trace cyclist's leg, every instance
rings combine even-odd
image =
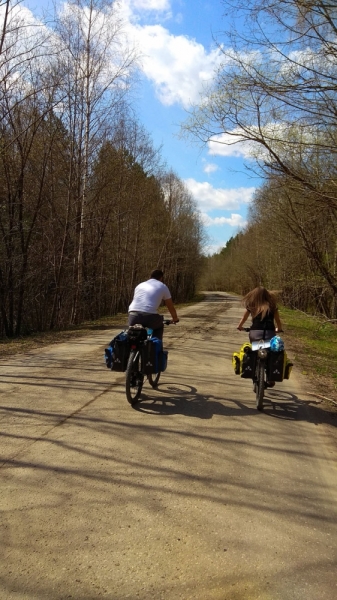
[[[151,329],[153,329],[153,336],[161,340],[162,342],[164,325],[163,322],[163,316],[158,314],[153,314],[148,322]],[[160,369],[156,374],[149,374],[148,379],[152,387],[156,388],[158,384],[160,377],[161,373]]]
[[[273,330],[250,330],[249,335],[250,342],[254,341],[258,341],[262,339],[266,340],[267,341],[271,339],[271,338],[275,336],[275,331]],[[267,384],[268,387],[273,387],[275,386],[275,382],[273,381],[268,381]]]
[[[149,325],[153,330],[153,336],[156,337],[161,340],[163,339],[163,333],[164,329],[163,316],[158,314],[154,314],[152,315],[151,316],[151,325]]]

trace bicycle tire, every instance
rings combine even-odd
[[[263,409],[264,387],[265,389],[264,380],[264,361],[260,360],[258,360],[257,369],[256,392],[256,408],[260,411],[264,410]]]
[[[128,402],[132,405],[136,404],[140,397],[143,385],[144,376],[141,371],[141,357],[140,352],[132,350],[130,354],[128,361],[126,372],[126,395]]]
[[[157,374],[148,374],[148,380],[151,386],[155,389],[157,386],[160,378],[161,372],[160,370]]]

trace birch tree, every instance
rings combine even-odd
[[[73,267],[74,279],[74,292],[72,312],[72,321],[76,322],[80,317],[80,299],[84,290],[84,256],[88,194],[88,185],[91,166],[107,133],[111,127],[111,122],[129,88],[136,59],[136,51],[129,47],[123,32],[123,24],[117,9],[117,4],[102,0],[76,0],[67,4],[59,15],[56,30],[59,37],[59,68],[64,74],[63,83],[60,88],[60,99],[59,112],[71,139],[71,156],[69,166],[69,202],[76,206],[75,234],[76,242]]]

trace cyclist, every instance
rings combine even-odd
[[[163,283],[164,272],[160,269],[156,269],[151,272],[150,278],[136,286],[133,299],[128,310],[128,321],[129,325],[141,324],[146,327],[153,329],[153,335],[162,340],[164,327],[163,320],[163,316],[158,313],[158,308],[163,300],[170,313],[174,323],[180,322],[170,294],[168,287]]]
[[[276,302],[275,296],[264,287],[258,286],[244,296],[242,301],[246,308],[242,318],[239,323],[237,329],[242,330],[243,325],[250,315],[252,322],[251,329],[249,333],[249,337],[250,341],[257,341],[261,339],[270,340],[278,332],[282,330],[282,326]]]

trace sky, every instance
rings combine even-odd
[[[126,24],[128,34],[141,53],[139,82],[134,93],[134,104],[139,119],[152,139],[155,147],[161,146],[161,153],[167,164],[185,184],[195,201],[202,218],[207,236],[206,253],[213,253],[225,246],[227,241],[246,225],[248,206],[258,183],[244,165],[244,149],[241,145],[229,146],[214,143],[204,146],[179,138],[180,124],[186,120],[192,103],[198,102],[204,83],[211,81],[220,58],[214,39],[226,26],[221,0],[120,0],[120,9]],[[51,5],[50,0],[24,0],[23,4],[36,16]]]

